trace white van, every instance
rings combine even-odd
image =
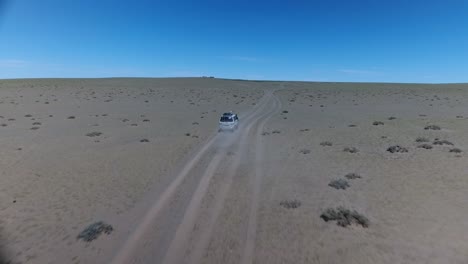
[[[221,117],[219,123],[219,132],[226,131],[231,131],[231,132],[237,129],[239,120],[237,114],[235,114],[231,111],[232,112],[224,113]]]

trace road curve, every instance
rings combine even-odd
[[[246,226],[240,235],[245,238],[245,248],[238,254],[242,255],[242,263],[251,263],[255,244],[256,220],[256,210],[258,210],[258,199],[263,171],[261,164],[263,153],[261,138],[263,127],[267,120],[279,111],[281,107],[281,103],[272,90],[266,90],[264,95],[252,110],[242,118],[238,130],[233,133],[218,133],[190,157],[170,184],[148,208],[114,257],[112,263],[206,263],[203,258],[214,234],[215,227],[220,220],[220,215],[227,202],[227,196],[231,192],[233,179],[238,172],[239,166],[243,163],[250,152],[255,152],[255,166],[249,166],[252,185],[247,187],[251,189],[251,208],[246,208],[248,217]],[[218,185],[214,186],[215,181]]]

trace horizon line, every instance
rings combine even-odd
[[[439,83],[421,82],[384,82],[386,81],[379,82],[363,81],[359,82],[349,81],[324,81],[302,80],[284,80],[254,79],[232,78],[228,78],[209,76],[181,76],[173,77],[175,76],[165,77],[145,77],[117,76],[109,77],[42,77],[20,78],[0,78],[0,81],[27,80],[48,80],[61,79],[65,80],[82,79],[91,79],[95,80],[102,79],[212,79],[234,81],[269,82],[294,82],[317,83],[338,83],[345,84],[349,83],[364,84],[420,84],[433,85],[456,84],[468,84],[468,82],[443,82]]]

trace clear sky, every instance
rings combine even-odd
[[[0,0],[0,78],[59,77],[116,77],[123,76],[142,77],[195,76],[208,75],[229,78],[322,81],[445,82],[468,82],[468,1],[458,0],[437,1],[433,0],[303,1],[222,1],[190,1],[48,0]]]

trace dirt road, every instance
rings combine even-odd
[[[263,172],[262,162],[263,156],[263,148],[261,134],[264,126],[268,119],[280,110],[282,104],[272,91],[266,91],[263,97],[251,111],[240,118],[240,127],[233,133],[219,133],[214,136],[187,160],[168,187],[153,201],[141,202],[146,209],[142,216],[135,216],[136,221],[133,230],[115,255],[112,263],[222,263],[252,263],[255,241],[259,195]]]

